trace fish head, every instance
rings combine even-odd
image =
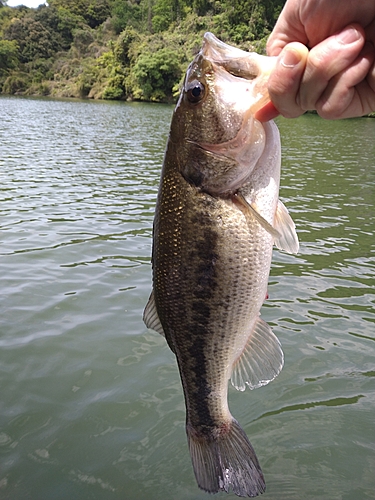
[[[254,118],[255,112],[269,100],[267,89],[267,79],[273,65],[268,57],[246,52],[223,43],[210,33],[206,33],[202,48],[188,68],[172,121],[170,139],[177,146],[180,171],[186,180],[212,195],[229,196],[237,191],[249,178],[265,148],[266,136],[263,124]]]

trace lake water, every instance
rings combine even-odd
[[[197,489],[187,448],[183,397],[175,360],[162,337],[145,329],[141,316],[151,288],[151,243],[152,223],[161,165],[173,107],[167,105],[54,100],[14,97],[0,97],[0,499],[5,500],[121,500],[204,500],[212,497]],[[300,254],[293,256],[275,250],[269,285],[269,295],[261,314],[279,337],[285,353],[285,366],[277,379],[264,388],[240,393],[230,388],[230,408],[247,433],[257,453],[268,485],[264,500],[358,500],[375,498],[375,305],[375,119],[363,119],[329,122],[312,115],[293,120],[277,120],[282,135],[283,161],[281,196],[296,223],[301,243]],[[236,498],[222,492],[216,498]]]

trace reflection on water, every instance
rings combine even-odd
[[[197,489],[190,462],[184,428],[185,413],[182,392],[174,359],[163,338],[144,329],[142,312],[151,288],[150,250],[153,213],[161,164],[172,110],[171,106],[1,97],[0,106],[2,120],[0,153],[0,270],[2,278],[0,292],[0,498],[8,500],[41,499],[204,499],[209,497]],[[285,354],[285,367],[276,380],[262,389],[240,393],[230,389],[230,407],[252,440],[266,477],[268,499],[364,499],[373,497],[374,444],[373,435],[374,388],[375,258],[375,120],[366,119],[326,122],[313,115],[294,120],[278,120],[283,142],[282,198],[296,222],[302,249],[296,257],[275,250],[267,301],[261,313],[281,339]]]

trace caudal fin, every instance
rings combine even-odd
[[[237,495],[243,497],[255,497],[265,491],[265,481],[255,453],[245,433],[234,418],[230,424],[217,428],[209,435],[198,433],[187,425],[187,431],[189,447],[196,479],[199,487],[206,492],[215,493],[221,490],[228,492],[232,491]]]

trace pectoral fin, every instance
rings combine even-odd
[[[165,333],[161,323],[159,317],[156,307],[154,295],[154,291],[152,291],[148,302],[145,308],[143,316],[143,320],[147,328],[151,329],[155,331],[165,337]]]
[[[247,385],[251,389],[257,388],[267,384],[277,376],[283,367],[284,359],[283,352],[279,341],[272,331],[268,324],[260,318],[258,318],[251,332],[242,354],[234,364],[231,379],[231,383],[237,390],[244,391]]]
[[[299,244],[298,237],[296,232],[295,225],[292,219],[283,203],[279,199],[278,203],[275,216],[275,227],[278,232],[280,236],[275,239],[275,245],[281,250],[283,250],[289,253],[298,253],[299,249]]]
[[[261,215],[259,213],[245,198],[242,194],[236,193],[232,198],[233,200],[244,214],[248,222],[253,222],[254,218],[266,231],[272,235],[275,240],[280,238],[281,234]]]

